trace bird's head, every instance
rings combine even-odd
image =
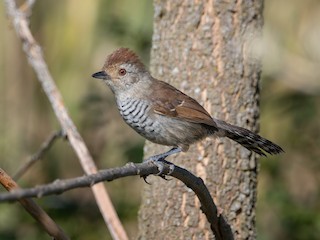
[[[102,70],[93,74],[92,77],[96,78],[101,79],[107,84],[116,95],[129,89],[133,88],[139,82],[149,78],[149,74],[145,67],[138,57],[134,52],[127,48],[119,48],[108,56]]]

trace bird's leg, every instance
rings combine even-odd
[[[173,148],[168,151],[164,153],[152,156],[145,161],[147,161],[151,160],[156,161],[161,161],[165,160],[165,158],[171,155],[178,153],[179,153],[183,150],[179,147],[175,147]]]
[[[169,175],[173,172],[174,168],[174,164],[171,163],[165,160],[165,158],[171,155],[178,153],[179,153],[183,150],[179,147],[175,147],[164,153],[152,156],[144,161],[151,161],[158,167],[159,173],[156,175],[160,176],[166,180],[164,173],[163,175],[164,169],[164,164],[169,164],[170,166],[170,170],[168,174]]]

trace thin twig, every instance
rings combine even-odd
[[[16,200],[27,197],[40,197],[55,194],[59,194],[68,190],[83,187],[89,187],[101,181],[109,181],[128,176],[139,175],[144,177],[153,174],[159,173],[157,166],[150,161],[137,164],[129,163],[122,167],[110,169],[102,170],[95,174],[64,180],[57,180],[51,184],[43,185],[33,188],[19,190],[9,193],[0,194],[0,202]],[[234,238],[229,224],[225,220],[222,215],[218,214],[217,209],[209,192],[202,179],[197,177],[185,169],[170,163],[164,163],[163,173],[166,174],[170,172],[170,175],[178,179],[195,192],[200,201],[202,210],[206,216],[213,232],[217,240],[230,240]]]
[[[69,115],[66,108],[61,95],[49,71],[42,54],[41,48],[35,40],[30,30],[26,17],[16,7],[15,0],[5,0],[8,15],[11,19],[17,34],[20,39],[22,40],[23,48],[30,63],[36,73],[38,79],[52,106],[55,114],[63,130],[67,135],[69,141],[79,159],[85,173],[89,175],[97,172],[97,168],[82,138],[77,130],[75,125]],[[126,233],[119,219],[104,185],[102,183],[92,186],[92,190],[100,210],[114,240],[127,240],[128,238]]]
[[[58,240],[68,240],[69,238],[64,232],[41,207],[36,204],[32,199],[25,198],[17,200],[20,202],[20,203],[25,209],[44,229],[47,233],[55,239]],[[4,170],[0,168],[0,183],[9,191],[15,191],[19,189],[18,185]]]
[[[52,133],[51,134],[42,144],[36,153],[31,156],[16,172],[13,176],[13,178],[16,182],[23,174],[25,174],[30,167],[43,157],[43,156],[51,147],[55,141],[56,140],[61,137],[63,137],[63,132],[61,131],[57,131]]]

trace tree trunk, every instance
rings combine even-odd
[[[256,131],[258,127],[259,110],[258,106],[259,96],[259,82],[261,69],[260,60],[254,47],[261,34],[263,0],[249,1],[200,1],[192,0],[184,1],[154,0],[154,28],[153,41],[151,55],[151,72],[154,77],[168,82],[200,102],[212,116],[226,121],[230,123]],[[190,147],[189,151],[167,159],[178,165],[186,168],[203,179],[210,191],[221,213],[225,216],[233,231],[235,239],[256,239],[255,220],[255,213],[257,174],[258,166],[255,155],[231,140],[224,139],[206,139]],[[158,177],[151,176],[147,180],[152,184],[144,186],[143,199],[139,215],[139,239],[212,239],[213,235],[204,215],[199,208],[199,201],[189,189],[177,180],[166,181]],[[147,142],[145,149],[146,157],[163,152],[169,148]]]

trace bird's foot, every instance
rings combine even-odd
[[[154,159],[150,159],[146,161],[149,161],[157,167],[159,171],[157,174],[154,175],[159,176],[163,179],[168,181],[169,179],[168,180],[167,176],[172,174],[174,170],[175,166],[174,164],[163,159],[159,159],[155,160]],[[145,182],[145,183],[150,184],[146,179],[147,179],[148,175],[144,175],[146,176],[141,176]],[[169,168],[168,172],[165,172],[165,168],[167,164],[169,167]]]
[[[160,159],[156,160],[150,160],[152,163],[156,165],[159,171],[156,175],[159,176],[165,180],[169,180],[166,177],[166,175],[171,175],[173,173],[175,165],[174,164],[170,162],[165,160],[166,159]],[[165,168],[167,164],[169,167],[168,173],[167,171],[165,174]]]
[[[170,162],[168,162],[165,158],[173,154],[181,152],[181,149],[179,148],[173,148],[167,152],[160,154],[152,156],[144,161],[149,161],[156,165],[159,171],[156,175],[166,180],[170,180],[166,178],[167,175],[171,175],[174,170],[175,165]],[[169,170],[167,173],[163,173],[165,172],[165,166],[166,164],[169,165]],[[144,180],[147,184],[149,184],[146,180],[147,176],[142,176]]]

